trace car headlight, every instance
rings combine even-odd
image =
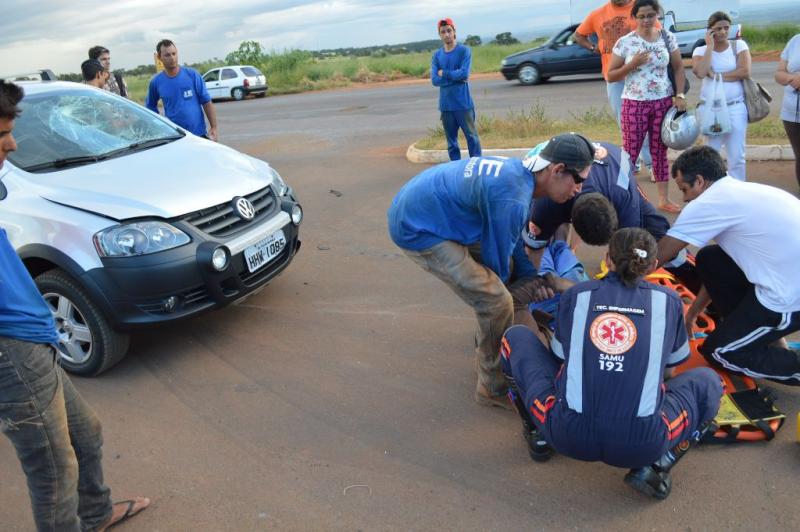
[[[269,170],[279,197],[283,196],[287,193],[289,189],[277,171],[270,166]]]
[[[95,247],[101,257],[123,257],[150,254],[178,247],[190,242],[190,237],[180,230],[166,223],[157,221],[145,221],[120,225],[103,230],[94,235]]]
[[[506,66],[507,62],[507,61],[508,60],[504,59],[502,60],[501,61],[501,66]]]

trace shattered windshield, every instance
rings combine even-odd
[[[88,164],[113,156],[117,156],[156,145],[158,140],[171,141],[184,136],[180,131],[142,106],[103,91],[87,88],[83,90],[64,90],[26,96],[21,103],[22,114],[16,119],[14,133],[19,148],[9,156],[9,160],[18,167],[32,171],[49,170],[67,166],[69,162]]]

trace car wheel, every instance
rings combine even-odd
[[[53,269],[39,275],[35,280],[37,286],[53,315],[61,346],[61,362],[63,367],[72,373],[89,376],[95,376],[107,370],[123,359],[129,347],[129,336],[114,331],[100,310],[73,278],[61,269]]]
[[[243,89],[238,87],[233,89],[232,88],[231,95],[234,100],[235,100],[239,101],[245,98],[245,93]]]
[[[535,85],[541,81],[541,77],[539,69],[535,65],[529,64],[523,64],[518,70],[518,78],[521,84],[526,85]]]

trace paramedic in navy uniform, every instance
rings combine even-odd
[[[709,367],[690,370],[663,383],[672,366],[682,363],[690,354],[681,301],[674,291],[643,280],[644,276],[656,267],[656,242],[650,234],[639,228],[624,228],[612,235],[606,259],[610,272],[604,279],[576,284],[563,294],[559,305],[555,335],[549,350],[528,327],[516,325],[510,328],[504,337],[501,350],[504,369],[515,381],[517,390],[541,435],[556,451],[576,459],[601,462],[618,467],[633,468],[624,479],[633,487],[653,497],[664,498],[671,492],[670,464],[660,467],[669,450],[690,439],[716,415],[722,393],[721,379]]]

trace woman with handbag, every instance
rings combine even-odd
[[[614,46],[607,76],[609,82],[625,80],[622,98],[621,124],[624,149],[633,162],[637,159],[646,134],[650,132],[650,146],[658,192],[658,208],[664,212],[677,213],[681,208],[668,198],[669,168],[667,157],[667,147],[661,140],[661,127],[665,115],[673,104],[681,111],[686,109],[685,93],[675,91],[669,77],[668,66],[673,68],[676,87],[685,87],[685,72],[675,36],[668,32],[658,29],[656,24],[661,8],[657,0],[634,0],[630,15],[636,20],[636,30],[620,38]]]
[[[800,186],[800,34],[796,34],[787,44],[780,57],[780,61],[775,76],[776,83],[785,86],[781,117],[795,156],[795,170],[797,182]]]
[[[730,132],[721,135],[707,136],[706,144],[718,151],[725,145],[727,156],[728,174],[742,181],[746,181],[746,171],[745,148],[748,119],[743,82],[750,77],[751,67],[751,58],[747,43],[742,40],[728,42],[728,36],[732,21],[729,15],[719,10],[709,17],[705,39],[706,44],[695,49],[692,56],[694,74],[703,81],[700,95],[701,105],[709,105],[713,98],[714,80],[719,73],[722,78],[726,104],[730,122]]]

